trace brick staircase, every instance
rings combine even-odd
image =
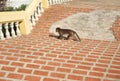
[[[68,16],[69,16],[78,12],[88,12],[94,9],[84,8],[76,8],[68,7],[64,5],[53,5],[55,6],[51,6],[47,9],[45,11],[39,19],[36,26],[32,30],[31,34],[18,37],[12,39],[8,39],[3,41],[0,41],[0,81],[52,81],[119,81],[120,79],[120,44],[118,40],[118,42],[94,40],[86,39],[82,39],[82,41],[80,42],[73,41],[69,40],[70,41],[64,40],[59,40],[53,37],[49,37],[49,28],[51,24]]]

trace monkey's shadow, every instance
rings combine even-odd
[[[49,35],[49,37],[53,37],[57,39],[58,39],[58,36],[53,35]]]

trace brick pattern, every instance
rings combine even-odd
[[[88,12],[92,10],[93,9],[83,9],[67,7],[62,5],[54,5],[56,6],[51,6],[47,9],[45,11],[40,18],[39,22],[37,22],[37,24],[34,28],[31,34],[14,38],[13,39],[9,39],[2,41],[0,41],[0,81],[52,81],[115,81],[120,80],[120,51],[119,46],[120,48],[120,42],[102,41],[96,40],[84,39],[80,42],[69,40],[70,41],[64,40],[59,40],[53,37],[49,37],[49,33],[48,30],[51,24],[72,14],[83,11]]]

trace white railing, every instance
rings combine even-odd
[[[31,13],[30,19],[31,23],[31,27],[34,27],[36,24],[36,23],[39,19],[39,17],[40,17],[42,12],[44,12],[43,8],[42,7],[42,3],[40,2],[38,6],[37,5],[34,11],[32,15]],[[31,28],[31,29],[32,29],[33,28]]]
[[[16,22],[12,22],[0,23],[0,39],[3,40],[7,38],[16,37],[21,35],[20,30],[20,21],[14,21]]]
[[[8,12],[6,13],[7,12],[0,13],[0,40],[5,40],[3,39],[10,38],[20,36],[21,34],[25,34],[25,35],[30,33],[33,28],[36,24],[39,19],[39,16],[40,18],[42,12],[44,12],[43,7],[46,8],[50,5],[63,3],[65,2],[72,1],[70,0],[32,0],[28,7],[27,7],[25,11]]]
[[[48,0],[48,4],[51,5],[64,3],[69,1],[73,1],[71,0]]]
[[[8,12],[1,12],[0,15],[0,40],[4,40],[4,39],[16,37],[22,35],[20,34],[25,34],[25,35],[30,33],[33,28],[36,24],[38,20],[41,15],[41,12],[44,12],[42,5],[42,4],[41,0],[32,0],[32,4],[31,2],[30,4],[26,9],[25,11]]]
[[[39,17],[40,17],[42,12],[44,12],[43,8],[42,3],[40,0],[36,0],[36,3],[33,3],[37,5],[37,6],[32,7],[32,9],[28,7],[26,10],[27,14],[28,12],[29,18],[29,20],[28,18],[30,25],[31,29],[30,27],[31,31],[36,24],[39,19]],[[32,3],[29,5],[32,6]]]

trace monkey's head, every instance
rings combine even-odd
[[[57,32],[62,28],[57,27],[56,29],[56,33]]]

